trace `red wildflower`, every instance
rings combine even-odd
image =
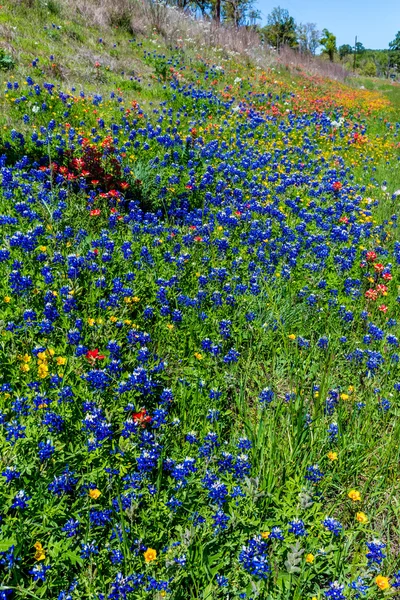
[[[101,214],[101,210],[99,209],[92,209],[90,212],[90,216],[99,216]]]
[[[382,278],[388,281],[390,281],[392,279],[392,275],[389,273],[384,273],[382,276]]]
[[[389,308],[385,305],[383,304],[379,306],[378,305],[378,310],[384,313],[386,313],[388,309]]]
[[[377,273],[381,273],[384,269],[385,268],[383,264],[379,263],[375,263],[374,266],[374,268]]]
[[[103,355],[99,354],[99,351],[96,347],[96,349],[88,351],[85,356],[88,361],[93,365],[98,360],[103,360],[105,357],[105,355]]]
[[[332,187],[334,192],[336,192],[340,191],[342,187],[342,183],[341,183],[337,181],[333,183]]]
[[[151,416],[147,414],[146,408],[142,408],[138,413],[134,413],[133,416],[133,421],[137,424],[144,428],[146,424],[151,422],[152,421],[152,417]]]
[[[388,289],[386,285],[382,284],[378,284],[376,288],[379,293],[383,295],[385,295],[386,294]]]
[[[373,251],[368,251],[366,255],[366,257],[367,261],[371,262],[375,260],[377,258],[377,254]]]
[[[376,300],[378,296],[378,292],[374,289],[371,288],[365,292],[365,297],[369,300]]]

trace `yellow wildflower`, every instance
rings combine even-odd
[[[196,359],[201,360],[203,359],[203,357],[201,353],[197,352],[195,352],[194,355]]]
[[[261,533],[261,537],[264,539],[268,539],[269,535],[270,537],[270,532],[268,531],[264,531],[262,532]]]
[[[375,582],[377,586],[378,586],[380,590],[385,590],[389,588],[390,586],[389,582],[389,578],[385,577],[381,575],[379,575],[375,578]]]
[[[148,563],[154,561],[157,557],[157,553],[155,549],[149,548],[144,552],[144,556],[146,563]]]
[[[361,493],[353,489],[348,493],[348,497],[354,502],[361,501]]]
[[[308,553],[305,558],[306,562],[307,563],[312,564],[314,562],[315,558],[315,557],[312,553]]]
[[[328,452],[327,457],[330,459],[328,460],[334,461],[338,460],[338,456],[337,452],[329,451],[331,452]]]
[[[98,499],[101,494],[100,489],[99,491],[96,487],[95,489],[91,489],[89,492],[89,496],[93,499]]]
[[[356,515],[356,520],[360,523],[364,524],[368,523],[368,519],[367,515],[363,512],[357,512]]]
[[[11,299],[11,297],[9,296],[5,296],[4,298],[4,302],[6,303],[10,303]]]
[[[44,560],[46,555],[41,543],[40,542],[36,542],[34,545],[34,547],[36,550],[35,555],[34,557],[36,561]]]
[[[65,357],[58,356],[56,360],[57,364],[61,366],[66,364],[67,360]]]
[[[38,366],[38,374],[39,378],[43,379],[47,377],[49,374],[49,370],[47,364],[43,363]]]

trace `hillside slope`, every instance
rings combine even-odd
[[[227,598],[285,600],[395,597],[400,584],[399,539],[399,299],[400,246],[398,221],[400,147],[398,113],[385,95],[279,66],[268,54],[232,49],[233,39],[223,49],[178,37],[171,29],[146,32],[148,14],[135,28],[121,4],[48,0],[31,4],[4,1],[0,14],[3,53],[2,77],[0,155],[0,301],[0,453],[2,464],[0,490],[0,598],[66,600],[142,599],[207,600]],[[79,3],[86,17],[75,12]]]

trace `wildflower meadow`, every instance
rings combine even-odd
[[[0,17],[17,31],[31,19],[31,46],[22,41],[17,63],[2,69],[0,97],[0,598],[62,600],[234,600],[323,600],[400,598],[399,418],[400,414],[400,236],[398,222],[400,195],[400,118],[387,95],[275,65],[264,66],[212,48],[200,53],[189,41],[170,48],[156,32],[133,36],[122,28],[87,28],[68,14],[42,11],[33,16],[6,0]],[[92,52],[85,60],[76,58],[85,44]]]

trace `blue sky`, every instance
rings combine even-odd
[[[400,0],[256,0],[256,6],[262,13],[262,24],[265,24],[267,16],[273,7],[280,6],[287,9],[297,22],[315,22],[320,30],[325,27],[336,35],[338,46],[347,43],[353,45],[355,36],[363,43],[366,48],[377,49],[387,48],[390,41],[394,39],[396,34],[400,29]]]

